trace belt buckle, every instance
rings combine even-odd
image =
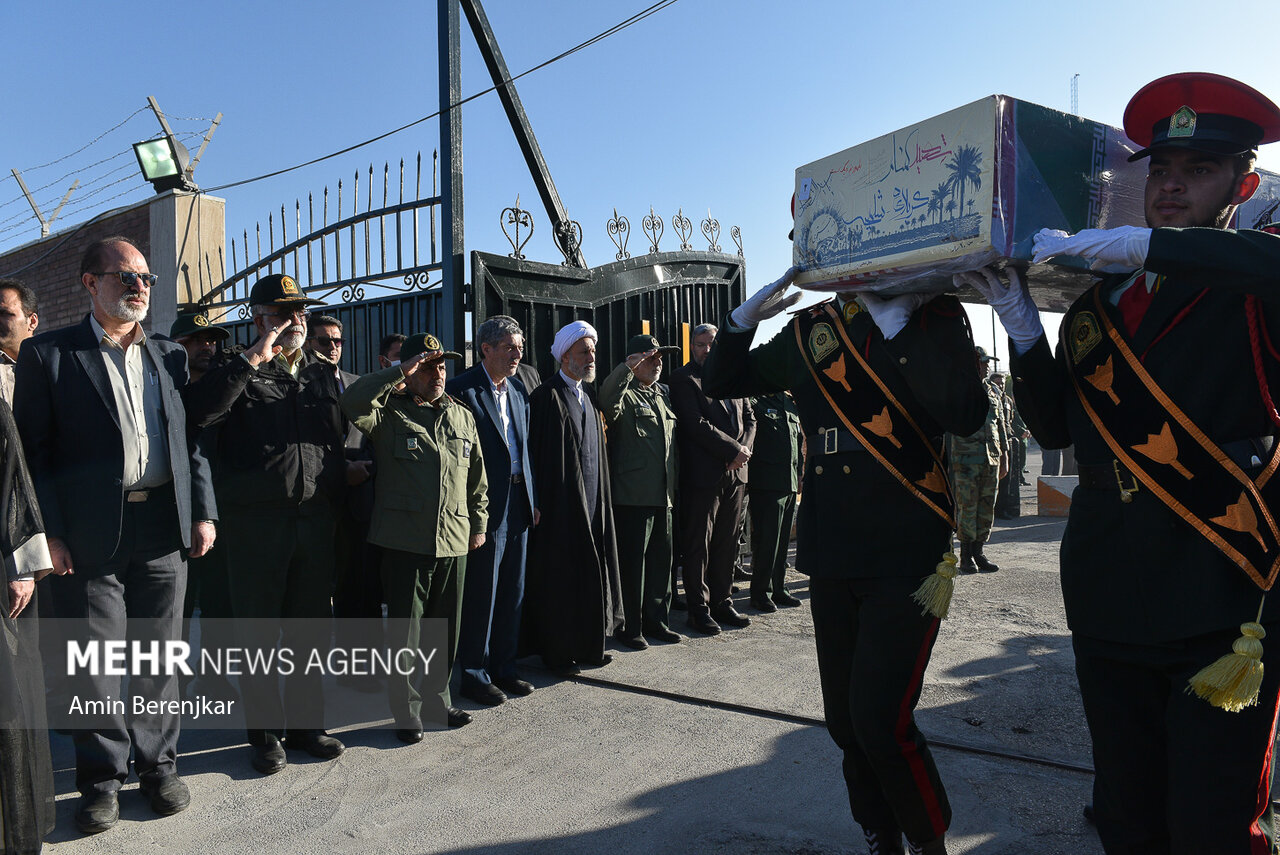
[[[126,494],[126,501],[129,503],[137,503],[146,502],[149,496],[149,490],[138,490],[136,491],[131,491]]]
[[[1113,468],[1122,503],[1132,503],[1134,494],[1140,490],[1135,476],[1130,472],[1131,484],[1130,488],[1126,488],[1123,483],[1123,476],[1118,461],[1113,459]]]
[[[832,454],[838,451],[838,428],[823,428],[823,454]]]

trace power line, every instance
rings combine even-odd
[[[462,106],[482,96],[498,90],[499,85],[494,85],[473,94],[430,114],[390,131],[311,160],[264,174],[202,190],[206,193],[219,192],[281,175],[334,158],[387,138],[441,115],[445,112]],[[581,43],[547,60],[505,80],[500,85],[511,83],[563,59],[625,29],[674,4],[679,0],[661,0]]]

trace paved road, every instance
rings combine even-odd
[[[193,791],[192,808],[171,818],[155,818],[132,782],[121,795],[122,822],[108,833],[84,839],[75,831],[72,756],[68,740],[55,738],[59,823],[47,851],[60,855],[87,853],[493,853],[499,855],[582,853],[793,853],[803,855],[865,852],[860,832],[850,818],[837,753],[820,721],[822,714],[805,577],[793,574],[788,586],[806,605],[755,618],[752,627],[641,652],[615,651],[613,664],[568,682],[529,667],[537,692],[492,709],[475,710],[475,723],[459,730],[432,733],[418,746],[401,746],[389,731],[362,727],[341,733],[349,749],[337,762],[321,763],[291,753],[289,769],[266,779],[253,772],[237,732],[184,733],[180,769]],[[1089,751],[1057,581],[1056,557],[1063,521],[1027,517],[1000,524],[987,554],[1002,565],[999,574],[962,577],[927,676],[918,721],[932,739],[954,810],[950,852],[998,855],[1098,855],[1102,848],[1079,812],[1090,794]]]

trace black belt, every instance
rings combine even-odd
[[[130,490],[124,492],[124,502],[130,504],[146,502],[153,497],[168,496],[173,496],[173,485],[171,481],[157,487],[139,490]]]
[[[810,455],[854,452],[863,452],[865,448],[852,433],[842,428],[820,428],[818,433],[810,435],[806,437],[808,451]]]
[[[1139,491],[1139,485],[1135,477],[1117,461],[1113,460],[1110,464],[1091,464],[1077,463],[1079,487],[1096,490],[1119,491],[1129,494]]]

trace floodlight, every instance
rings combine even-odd
[[[190,155],[185,146],[173,137],[167,135],[161,138],[133,144],[134,151],[145,179],[150,182],[158,193],[176,189],[190,191],[198,189],[187,175],[187,169],[190,162]]]

